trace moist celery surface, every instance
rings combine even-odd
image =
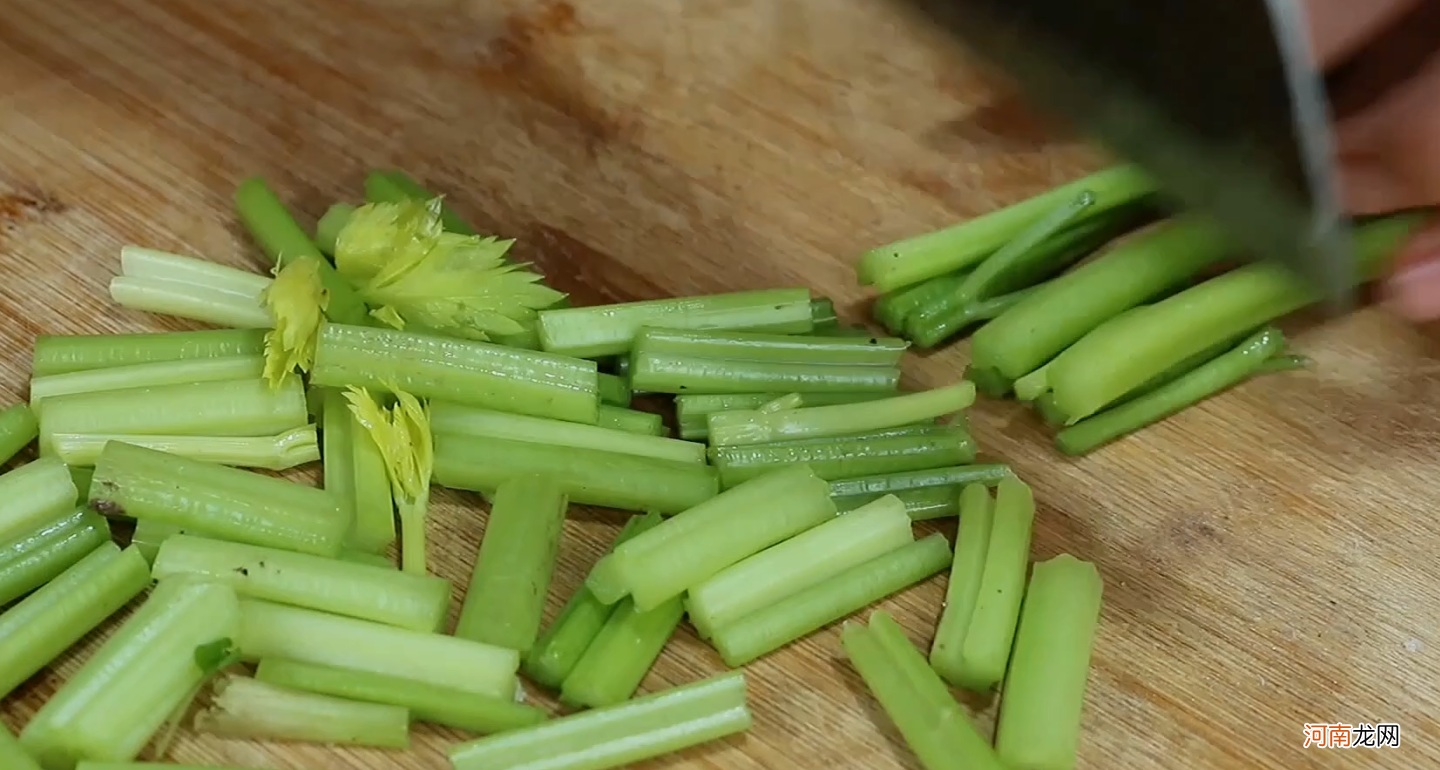
[[[99,546],[110,541],[111,535],[108,524],[103,517],[85,508],[75,509],[9,541],[0,544],[0,607],[48,583]]]
[[[57,396],[120,390],[132,388],[260,378],[264,371],[264,357],[260,355],[243,355],[142,363],[32,378],[30,388],[31,404],[37,407],[46,399]]]
[[[455,636],[528,653],[538,637],[545,601],[554,569],[568,504],[567,496],[552,479],[535,473],[511,477],[497,487],[462,609],[454,632]]]
[[[307,425],[270,436],[245,437],[231,436],[179,436],[96,433],[73,434],[58,433],[48,436],[50,450],[54,456],[72,468],[94,466],[107,443],[115,441],[156,450],[191,459],[237,467],[266,469],[280,471],[321,459],[319,440],[314,425]]]
[[[397,706],[348,700],[278,687],[246,677],[226,676],[216,683],[211,705],[195,716],[194,727],[198,732],[240,738],[300,741],[336,745],[356,745],[403,749],[409,747],[409,715],[406,709]]]
[[[975,397],[975,386],[966,380],[954,385],[863,403],[797,408],[768,413],[746,410],[715,413],[709,416],[709,439],[713,447],[763,443],[788,439],[823,438],[881,430],[932,419],[962,410],[971,405]]]
[[[0,411],[0,463],[7,462],[38,436],[38,423],[35,413],[26,404],[16,404]]]
[[[436,432],[481,438],[494,438],[633,455],[670,461],[703,464],[706,458],[705,448],[702,444],[655,436],[645,436],[598,426],[504,413],[440,401],[430,405],[432,427]]]
[[[669,433],[660,414],[609,405],[602,403],[599,408],[596,426],[641,435],[665,437]]]
[[[351,521],[347,539],[348,545],[363,552],[374,553],[384,550],[395,540],[396,534],[394,505],[384,458],[374,440],[358,423],[341,391],[333,389],[324,389],[323,436],[324,488],[332,493]]]
[[[630,380],[636,390],[661,393],[742,393],[773,390],[807,393],[811,392],[894,391],[899,381],[898,361],[908,345],[896,338],[794,336],[699,330],[643,329],[636,336],[631,354]]]
[[[62,335],[37,335],[32,355],[31,373],[34,378],[122,366],[188,360],[263,355],[265,328],[124,334]]]
[[[67,467],[57,459],[43,457],[0,475],[0,542],[8,542],[25,536],[73,509],[77,501],[78,493]]]
[[[671,637],[685,613],[682,597],[676,596],[647,611],[639,611],[630,597],[622,599],[564,681],[560,691],[560,700],[570,706],[596,708],[623,702],[633,695]]]
[[[994,500],[986,488],[977,483],[965,487],[960,496],[960,519],[945,601],[929,654],[930,665],[948,681],[958,683],[966,680],[967,670],[963,657],[964,646],[982,583],[995,515]]]
[[[134,246],[122,248],[122,274],[110,280],[109,291],[111,299],[122,306],[130,309],[175,316],[235,328],[254,328],[271,326],[273,322],[261,299],[273,280],[263,275],[208,261]]]
[[[745,393],[678,395],[674,398],[676,420],[680,437],[689,440],[702,440],[708,438],[708,415],[717,412],[739,410],[753,410],[786,394],[778,392],[764,393]],[[803,399],[805,406],[816,406],[864,402],[886,398],[895,394],[886,392],[845,392],[841,393],[806,393]]]
[[[100,456],[91,485],[90,507],[108,515],[131,517],[143,521],[148,519],[213,538],[331,557],[339,554],[350,522],[330,492],[268,476],[117,442],[110,442]]]
[[[228,585],[240,596],[283,603],[420,631],[436,631],[447,618],[451,589],[449,582],[441,578],[341,560],[177,533],[163,542],[154,561],[153,574],[156,580],[185,574]]]
[[[993,486],[1003,479],[1014,477],[1013,471],[1006,464],[974,464],[860,477],[852,477],[831,482],[831,497],[848,497],[868,494],[878,496],[917,489],[952,488],[958,496],[960,486],[978,483]]]
[[[975,459],[977,449],[974,441],[965,429],[957,426],[934,425],[921,432],[906,435],[864,434],[858,436],[797,440],[735,446],[716,447],[710,451],[712,461],[719,474],[722,488],[729,488],[768,471],[796,463],[806,463],[819,477],[829,480],[926,469],[967,463]]]
[[[598,392],[602,404],[606,404],[623,407],[628,407],[632,400],[633,394],[629,380],[612,374],[601,373],[598,376]]]
[[[450,747],[448,754],[454,770],[601,770],[626,765],[748,730],[753,722],[746,698],[746,683],[742,672],[731,672],[620,703],[552,720],[534,727],[503,733]]]

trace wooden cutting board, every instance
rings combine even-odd
[[[1095,154],[1047,134],[973,68],[881,3],[858,0],[617,0],[605,3],[443,1],[11,0],[0,23],[0,254],[4,401],[24,398],[35,334],[189,328],[185,324],[116,309],[105,294],[122,244],[136,243],[261,269],[263,262],[232,219],[230,194],[244,176],[263,174],[309,223],[333,200],[357,198],[366,169],[392,165],[420,177],[481,229],[518,239],[514,253],[535,261],[581,304],[801,284],[834,298],[853,321],[864,317],[866,294],[854,285],[852,266],[860,250],[1009,204],[1097,166]],[[1035,557],[1068,551],[1097,562],[1108,584],[1083,730],[1082,768],[1420,768],[1440,765],[1440,529],[1435,468],[1440,457],[1440,380],[1424,338],[1373,309],[1332,324],[1291,323],[1296,346],[1316,360],[1313,370],[1258,380],[1079,462],[1060,458],[1028,414],[1010,403],[981,402],[971,418],[986,455],[1011,462],[1039,497]],[[832,628],[748,667],[756,727],[747,735],[645,765],[649,768],[917,768],[843,659]],[[172,760],[263,768],[445,768],[444,748],[462,736],[421,726],[407,754],[182,737]],[[437,570],[463,586],[485,522],[477,497],[439,491],[430,528]],[[568,525],[550,610],[571,592],[617,526],[615,515],[578,511]],[[1305,723],[1399,723],[1400,749],[1303,749]],[[718,658],[686,632],[673,641],[643,687],[651,691],[721,671]],[[17,730],[114,624],[3,703],[3,722]],[[939,577],[884,603],[927,648],[944,591]],[[906,362],[911,387],[955,382],[968,356],[963,344]],[[995,706],[970,699],[987,729]]]

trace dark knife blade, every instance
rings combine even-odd
[[[1035,107],[1058,116],[1146,170],[1182,206],[1208,214],[1253,256],[1278,261],[1312,286],[1334,312],[1347,310],[1353,301],[1355,282],[1348,223],[1342,214],[1324,78],[1311,61],[1301,10],[1294,0],[904,0],[1012,78]]]

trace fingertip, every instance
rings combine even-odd
[[[1384,286],[1387,305],[1402,317],[1413,322],[1425,322],[1440,320],[1440,222],[1436,222],[1412,238],[1397,257],[1394,270]]]

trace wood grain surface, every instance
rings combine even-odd
[[[399,166],[451,196],[452,205],[481,229],[518,239],[514,253],[535,261],[581,304],[798,284],[833,297],[853,321],[866,311],[851,268],[860,250],[1013,202],[1096,166],[1099,157],[1022,113],[988,78],[882,3],[864,0],[614,0],[602,3],[337,0],[9,0],[0,16],[0,378],[5,402],[25,397],[35,334],[188,328],[182,323],[116,309],[105,294],[122,244],[131,242],[261,269],[263,261],[233,221],[229,196],[243,177],[263,174],[309,223],[334,199],[356,199],[367,168]],[[1440,381],[1426,338],[1373,309],[1327,325],[1301,318],[1287,326],[1314,369],[1258,380],[1078,462],[1060,459],[1029,415],[1013,405],[982,401],[971,418],[986,455],[1011,462],[1038,493],[1036,558],[1066,551],[1097,561],[1108,583],[1086,710],[1080,768],[1419,768],[1440,766],[1440,535],[1435,478],[1440,451]],[[918,768],[841,657],[833,627],[748,667],[756,726],[748,735],[645,764],[645,768]],[[455,733],[420,726],[411,752],[362,751],[182,737],[171,761],[262,768],[442,768]],[[436,570],[463,586],[486,520],[477,497],[438,491],[430,527]],[[577,511],[567,526],[550,611],[576,586],[618,523],[614,513]],[[1397,722],[1403,727],[1400,749],[1303,750],[1305,722]],[[113,622],[2,704],[3,723],[17,730],[112,628]],[[647,692],[721,671],[717,656],[684,631],[643,684]],[[941,576],[883,603],[928,648],[945,586]],[[956,381],[968,356],[964,344],[906,361],[908,385],[923,388]],[[972,699],[979,722],[988,728],[995,705]]]

